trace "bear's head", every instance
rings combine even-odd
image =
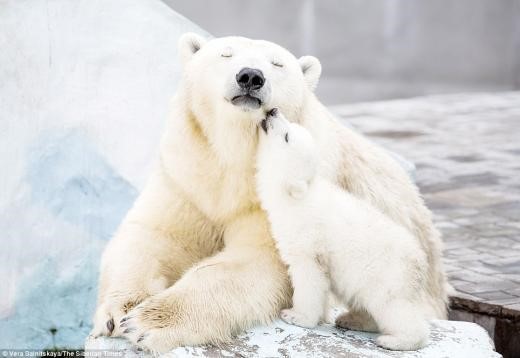
[[[276,197],[287,195],[296,200],[304,198],[317,173],[318,157],[318,150],[317,145],[308,130],[298,124],[287,121],[277,108],[268,112],[266,118],[260,123],[260,136],[257,157],[257,181],[259,193],[262,200],[267,196]]]
[[[321,73],[321,65],[315,57],[305,56],[297,59],[290,52],[278,45],[267,41],[253,40],[241,37],[226,37],[207,40],[197,34],[187,33],[179,39],[179,50],[183,67],[183,87],[189,100],[190,110],[198,117],[246,119],[256,121],[255,126],[262,118],[264,113],[270,108],[277,107],[289,118],[295,118],[304,103],[306,95],[315,89]]]

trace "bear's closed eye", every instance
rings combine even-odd
[[[289,138],[288,133],[286,133],[285,136],[285,140],[288,144]]]
[[[228,47],[226,48],[224,48],[221,54],[221,57],[225,57],[227,58],[232,57],[233,53],[232,49]]]

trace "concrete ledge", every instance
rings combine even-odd
[[[383,349],[375,345],[376,334],[338,329],[329,325],[323,325],[313,329],[306,329],[286,324],[278,319],[272,325],[256,327],[237,337],[234,341],[219,348],[212,346],[190,347],[180,347],[163,356],[172,357],[234,357],[238,356],[253,357],[396,357],[413,358],[464,357],[481,358],[502,357],[494,351],[493,344],[486,331],[477,324],[467,322],[447,321],[431,321],[432,330],[429,345],[419,351],[407,352],[394,352]],[[85,351],[104,350],[123,350],[126,357],[139,356],[149,356],[144,352],[139,352],[125,339],[100,337],[96,339],[87,338],[85,345]]]
[[[505,357],[516,357],[518,352],[520,352],[520,304],[516,304],[511,306],[504,306],[491,302],[483,302],[478,297],[458,292],[450,298],[450,311],[449,318],[454,320],[463,321],[474,322],[483,327],[494,340],[495,346]]]
[[[453,309],[465,311],[465,312],[482,314],[490,316],[512,320],[516,322],[520,322],[520,304],[511,305],[510,307],[492,302],[484,302],[473,296],[459,292],[457,292],[454,296],[450,297],[450,308]]]

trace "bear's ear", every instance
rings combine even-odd
[[[303,180],[300,180],[289,183],[287,189],[290,196],[297,200],[302,199],[303,197],[307,191],[309,186],[307,182]]]
[[[183,65],[188,62],[195,53],[206,43],[206,39],[199,35],[194,33],[184,33],[180,38],[178,42],[178,49],[180,54],[180,58]]]
[[[321,66],[320,62],[316,57],[310,56],[304,56],[300,57],[298,61],[300,65],[306,82],[311,91],[314,91],[318,83],[321,73]]]

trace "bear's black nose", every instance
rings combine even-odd
[[[255,90],[260,89],[264,85],[265,81],[263,74],[260,70],[256,69],[248,68],[243,68],[236,76],[236,80],[239,86],[244,89],[251,90]]]

